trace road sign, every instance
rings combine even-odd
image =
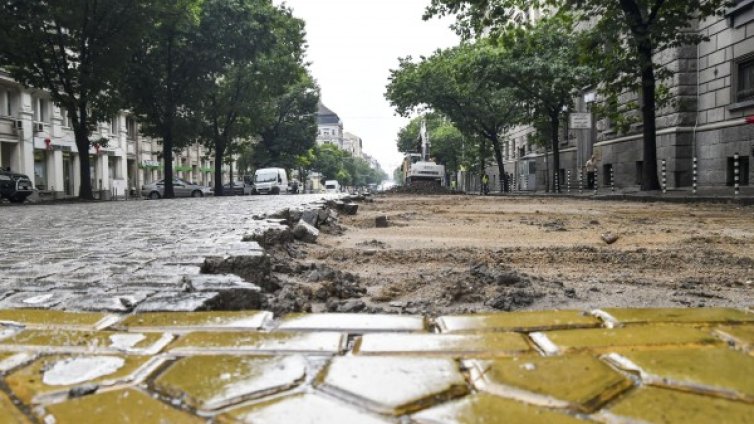
[[[592,129],[592,113],[570,113],[570,129]]]

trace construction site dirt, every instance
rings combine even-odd
[[[317,244],[297,244],[296,258],[280,275],[290,303],[274,307],[280,313],[293,310],[442,314],[471,312],[552,309],[588,309],[601,307],[754,306],[754,208],[729,205],[613,202],[560,198],[458,196],[418,196],[390,194],[375,197],[374,202],[362,204],[357,215],[340,217],[340,229],[321,234]],[[387,217],[387,228],[376,228],[377,217]]]

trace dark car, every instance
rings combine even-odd
[[[8,170],[0,169],[0,198],[4,197],[13,203],[21,203],[25,201],[27,197],[31,195],[34,189],[31,181],[28,176],[11,172]]]

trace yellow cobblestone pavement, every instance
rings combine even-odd
[[[265,311],[148,313],[127,315],[29,310],[0,310],[0,423],[140,423],[329,423],[464,423],[754,423],[754,313],[748,309],[611,309],[588,311],[551,311],[447,316],[434,319],[411,315],[297,314],[276,319]]]

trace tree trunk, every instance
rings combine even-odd
[[[79,199],[84,200],[94,200],[93,191],[91,180],[90,158],[89,156],[90,142],[86,123],[85,120],[83,124],[78,125],[78,128],[74,128],[74,135],[79,156],[80,174]]]
[[[214,176],[215,180],[214,184],[215,196],[220,196],[224,195],[224,190],[222,180],[222,170],[225,147],[225,142],[219,137],[215,137],[215,167]]]
[[[482,138],[480,142],[479,159],[479,172],[478,176],[479,180],[480,195],[482,192],[482,182],[481,180],[482,176],[485,172],[485,167],[486,139]]]
[[[550,115],[551,125],[551,137],[553,156],[553,173],[552,182],[553,192],[560,193],[560,188],[563,182],[560,180],[556,185],[556,177],[559,180],[560,160],[559,141],[559,119],[560,111],[551,111]]]
[[[652,61],[652,53],[653,49],[651,40],[645,40],[639,43],[638,50],[641,67],[642,93],[643,141],[643,165],[642,190],[649,191],[660,189],[657,167],[656,124],[656,101],[655,97],[656,85],[656,79]]]
[[[164,176],[164,187],[163,198],[175,198],[175,195],[173,183],[174,178],[173,173],[173,131],[172,124],[167,124],[163,132],[163,154]]]
[[[497,135],[491,139],[493,146],[495,158],[498,166],[499,174],[501,183],[501,192],[508,192],[507,181],[507,177],[505,173],[505,168],[503,159],[501,146]]]

